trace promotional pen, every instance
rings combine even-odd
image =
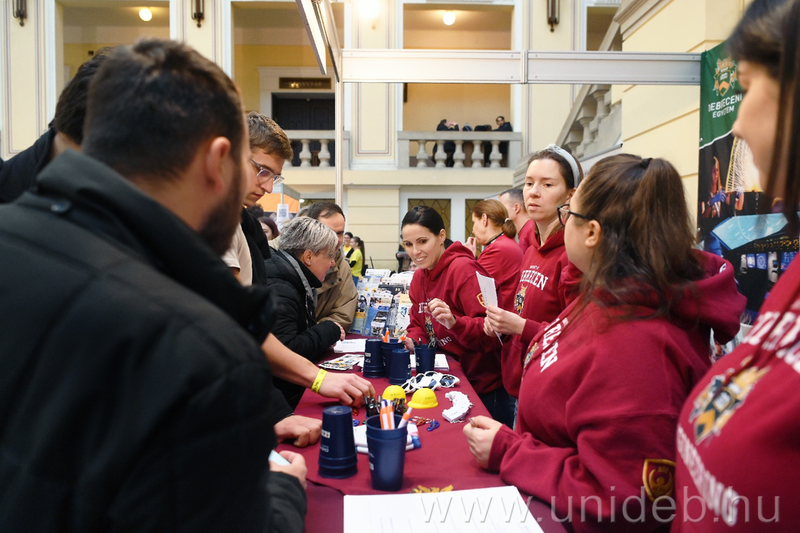
[[[405,427],[409,420],[412,412],[413,408],[409,407],[405,414],[403,415],[402,419],[397,427],[401,428]]]

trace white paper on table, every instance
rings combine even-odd
[[[535,518],[531,514],[516,487],[505,486],[501,487],[434,493],[344,496],[344,533],[409,533],[462,533],[466,531],[525,533],[543,533]]]
[[[365,343],[366,339],[347,339],[343,341],[337,341],[333,347],[334,353],[363,353],[365,350]]]
[[[489,305],[497,307],[498,305],[498,300],[495,285],[495,281],[493,278],[485,276],[476,271],[477,278],[485,304],[488,308]],[[501,335],[496,331],[496,336],[502,345]]]

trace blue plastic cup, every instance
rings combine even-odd
[[[393,491],[400,490],[402,486],[407,436],[407,427],[397,428],[401,420],[401,416],[395,415],[395,429],[387,430],[380,428],[380,416],[374,416],[367,419],[366,430],[372,485],[374,490]]]
[[[383,356],[385,372],[388,374],[388,372],[391,367],[391,363],[392,351],[399,348],[402,348],[403,346],[398,339],[389,339],[389,343],[381,341],[381,348]]]
[[[435,360],[436,348],[430,348],[426,346],[419,346],[415,348],[416,364],[417,375],[434,370],[434,364]]]
[[[365,344],[365,356],[363,370],[364,377],[373,378],[383,377],[385,374],[385,369],[382,348],[381,350],[382,339],[366,339]]]
[[[406,382],[411,376],[410,352],[406,349],[397,349],[392,350],[391,363],[388,374],[390,384],[396,385],[400,385]]]
[[[319,465],[319,475],[323,477],[340,479],[350,477],[357,473],[357,457],[354,440],[352,412],[351,408],[343,406],[332,406],[324,409],[323,414],[320,444]]]

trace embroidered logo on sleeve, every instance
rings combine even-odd
[[[675,462],[667,459],[645,459],[643,469],[643,485],[650,501],[654,501],[658,498],[664,496],[671,496],[674,490],[675,472]]]
[[[486,305],[485,300],[482,293],[478,293],[476,297],[482,307],[486,308]]]

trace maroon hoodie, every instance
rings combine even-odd
[[[800,510],[797,485],[800,478],[800,336],[800,261],[795,259],[773,288],[751,330],[736,350],[720,359],[691,392],[680,414],[677,442],[677,514],[673,526],[673,532],[797,532],[800,528]]]
[[[553,321],[566,306],[565,293],[561,285],[569,263],[564,245],[564,233],[563,228],[545,240],[545,244],[540,246],[538,236],[535,236],[523,259],[516,292],[511,306],[505,310],[514,311],[527,320],[522,335],[513,335],[504,343],[501,354],[503,383],[507,391],[515,398],[519,396],[519,386],[522,374],[522,362],[524,354],[531,340],[540,330],[543,324]],[[580,279],[570,276],[570,280]],[[574,273],[581,274],[575,268]]]
[[[483,323],[485,316],[485,307],[475,272],[488,275],[475,259],[471,251],[458,242],[454,242],[442,255],[433,270],[421,269],[414,273],[409,292],[412,303],[410,324],[407,335],[413,339],[422,339],[425,343],[433,335],[438,341],[438,346],[459,360],[466,376],[479,395],[491,392],[501,386],[501,381],[498,338],[486,336],[483,331]],[[427,303],[434,298],[439,298],[449,305],[457,322],[452,328],[448,329],[434,319],[427,309]]]
[[[523,255],[517,243],[512,239],[502,234],[484,248],[479,258],[478,262],[496,282],[499,287],[498,294],[499,307],[507,309],[513,305]]]
[[[663,495],[671,496],[674,483],[675,437],[678,414],[690,390],[710,366],[710,333],[713,328],[717,341],[726,342],[736,334],[746,299],[737,292],[731,264],[716,256],[700,252],[705,259],[706,277],[694,284],[674,305],[673,318],[646,318],[657,308],[655,294],[641,296],[624,308],[604,308],[592,302],[580,311],[583,298],[574,301],[534,339],[527,354],[520,394],[516,431],[501,427],[492,444],[489,467],[499,470],[502,480],[554,506],[559,519],[570,515],[575,531],[642,532],[670,527],[657,519],[670,516],[667,510],[654,514],[652,500]],[[627,521],[624,513],[634,518],[644,515],[643,522]],[[628,312],[641,319],[627,319]],[[582,506],[587,519],[581,520]]]

